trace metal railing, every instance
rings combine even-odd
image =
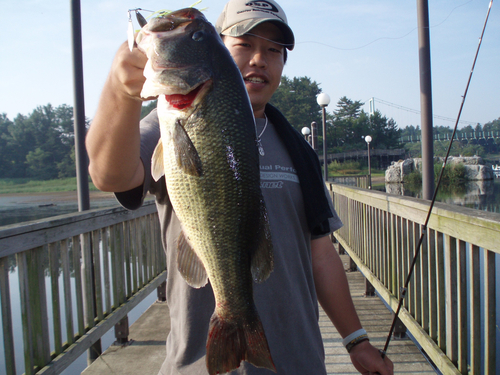
[[[401,320],[440,371],[445,374],[495,374],[496,366],[497,319],[496,258],[500,250],[500,215],[451,205],[436,203],[428,225],[427,234],[411,280],[400,316]],[[336,238],[383,300],[395,311],[397,307],[400,289],[403,285],[421,233],[430,202],[413,198],[397,196],[334,184],[329,184],[335,207],[345,226],[335,233]]]
[[[94,344],[110,329],[126,320],[128,312],[166,280],[166,268],[165,257],[160,237],[159,223],[154,202],[147,202],[137,211],[128,211],[120,207],[95,210],[49,218],[24,224],[7,226],[0,229],[0,278],[1,308],[6,374],[16,375],[16,368],[11,303],[12,293],[19,293],[22,327],[22,340],[24,351],[24,368],[26,374],[59,374]],[[19,292],[10,285],[9,273],[17,268],[19,283]]]

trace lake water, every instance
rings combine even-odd
[[[437,201],[450,204],[486,211],[500,213],[500,177],[493,180],[479,181],[472,181],[462,184],[448,186],[444,185],[440,186],[437,196]],[[422,195],[421,190],[415,191],[408,188],[403,184],[379,184],[373,186],[374,189],[386,192],[392,194],[416,197],[421,199]]]

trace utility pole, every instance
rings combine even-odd
[[[423,199],[432,200],[434,192],[433,139],[433,124],[432,101],[431,65],[430,48],[430,38],[429,21],[428,0],[417,0],[418,33],[419,55],[420,96],[421,112],[421,138],[422,160],[422,177]]]
[[[71,8],[72,43],[73,61],[74,93],[74,123],[75,145],[75,153],[76,165],[78,192],[78,203],[79,211],[89,210],[90,206],[88,179],[88,160],[85,145],[85,136],[86,132],[85,125],[84,95],[83,74],[82,38],[81,33],[81,12],[79,0],[71,0],[70,4]]]
[[[84,95],[83,68],[82,38],[81,31],[81,9],[80,0],[70,0],[72,39],[73,70],[74,84],[74,124],[76,171],[77,175],[78,207],[80,212],[85,211],[90,209],[89,185],[88,180],[88,159],[85,144],[85,137],[86,133],[85,124]],[[91,269],[91,291],[85,291],[83,295],[91,297],[85,297],[85,303],[92,304],[93,316],[86,316],[87,320],[92,321],[97,315],[95,297],[95,284],[92,248],[89,255],[89,262]],[[88,365],[95,361],[102,352],[101,339],[98,339],[89,349],[87,353],[87,361]],[[82,247],[91,247],[93,243],[87,244],[88,239],[81,235]]]

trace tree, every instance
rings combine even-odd
[[[11,162],[11,157],[12,153],[8,139],[9,126],[12,126],[12,121],[10,121],[5,113],[0,115],[0,178],[9,175],[12,167]]]
[[[56,108],[49,104],[42,107],[38,107],[28,116],[18,115],[11,123],[4,114],[0,119],[0,145],[2,149],[0,160],[1,177],[30,177],[38,179],[49,179],[61,176],[70,176],[75,174],[74,160],[71,160],[71,155],[74,151],[73,108],[64,104]]]
[[[147,104],[143,104],[142,108],[141,109],[141,119],[145,117],[147,115],[154,109],[157,107],[157,100],[153,100]]]
[[[364,103],[360,101],[353,101],[345,96],[342,96],[337,103],[337,110],[333,114],[339,119],[358,119],[361,113],[361,109]]]
[[[377,110],[374,114],[370,116],[369,123],[369,128],[368,132],[372,137],[372,147],[379,149],[393,149],[401,147],[400,142],[401,132],[398,128],[396,122],[392,118],[388,119],[384,116]]]
[[[291,80],[286,76],[281,77],[281,83],[271,99],[270,103],[278,108],[284,115],[296,130],[300,132],[303,127],[311,125],[311,122],[316,121],[320,125],[322,120],[319,106],[316,101],[316,96],[322,91],[317,83],[308,77],[295,77]],[[321,132],[321,125],[318,130]]]

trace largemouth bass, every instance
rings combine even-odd
[[[156,181],[164,174],[170,200],[182,226],[182,232],[178,240],[177,268],[190,286],[197,288],[204,286],[210,279],[214,294],[216,307],[210,322],[206,346],[206,363],[209,374],[226,373],[238,367],[243,360],[276,372],[264,331],[253,300],[252,281],[261,282],[269,276],[273,268],[272,244],[265,206],[260,187],[260,176],[254,117],[242,77],[231,56],[213,27],[198,10],[189,8],[155,18],[142,28],[137,38],[138,47],[148,56],[148,62],[144,71],[146,79],[141,95],[145,97],[158,96],[158,109],[161,137],[153,155],[152,174]]]

